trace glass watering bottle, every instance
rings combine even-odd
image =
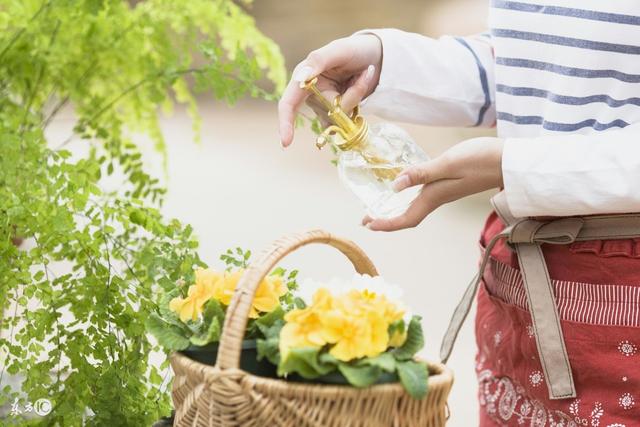
[[[337,149],[338,157],[337,162],[339,177],[343,184],[353,192],[364,204],[369,215],[374,218],[390,218],[403,214],[421,190],[420,186],[411,187],[397,193],[392,186],[393,181],[404,168],[430,159],[403,129],[390,123],[381,123],[370,126],[360,114],[357,106],[350,115],[341,110],[340,95],[331,102],[324,97],[316,87],[317,77],[300,83],[300,87],[311,92],[327,112],[327,119],[331,124],[317,137],[316,145],[320,149],[330,142]]]

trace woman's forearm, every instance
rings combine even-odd
[[[392,29],[374,30],[364,30],[358,34],[373,33],[380,39],[383,47],[381,73],[376,89],[365,101],[363,107],[365,111],[392,120],[439,126],[492,126],[495,122],[493,65],[494,61],[490,38],[482,35],[462,38],[448,37],[434,39],[418,34]]]

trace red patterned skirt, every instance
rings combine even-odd
[[[624,427],[640,426],[640,239],[580,242],[569,245],[543,245],[546,262],[555,289],[556,301],[576,385],[577,399],[550,400],[538,354],[523,284],[515,254],[502,242],[497,244],[483,277],[483,283],[479,292],[476,328],[478,351],[476,368],[479,380],[480,426],[529,426],[536,427],[559,426]],[[489,218],[481,239],[482,245],[502,230],[503,224],[493,213]]]

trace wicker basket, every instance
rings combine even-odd
[[[453,382],[453,373],[441,364],[430,364],[429,392],[426,398],[419,400],[412,399],[398,383],[376,385],[363,389],[346,386],[296,383],[254,376],[239,369],[241,345],[252,300],[258,284],[284,256],[302,246],[312,243],[327,244],[341,251],[351,262],[359,273],[376,276],[377,272],[371,261],[360,248],[350,241],[335,237],[325,231],[312,231],[278,240],[259,259],[249,267],[241,279],[228,309],[218,355],[216,366],[207,366],[174,352],[170,360],[175,374],[172,395],[176,411],[175,426],[228,427],[416,427],[439,427],[445,424],[447,416],[447,398]]]

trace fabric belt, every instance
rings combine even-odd
[[[572,372],[563,337],[552,284],[541,248],[541,244],[569,244],[576,241],[635,238],[640,237],[640,214],[602,215],[598,216],[558,218],[546,221],[514,217],[508,207],[505,194],[501,192],[491,200],[496,212],[506,226],[502,232],[492,238],[488,244],[478,272],[471,282],[455,310],[441,345],[440,356],[444,364],[449,359],[457,336],[469,312],[493,248],[499,239],[505,239],[517,254],[535,335],[537,348],[549,391],[549,399],[563,399],[577,397]]]

